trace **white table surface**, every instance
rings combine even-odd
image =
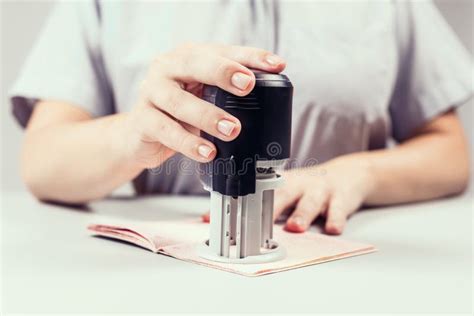
[[[109,199],[92,204],[88,210],[77,210],[38,203],[26,192],[2,192],[2,295],[4,312],[60,312],[95,313],[112,312],[134,313],[149,312],[281,312],[285,313],[308,312],[340,313],[375,312],[437,312],[441,313],[462,312],[466,313],[472,311],[472,225],[473,196],[471,191],[460,197],[425,203],[361,211],[351,218],[343,238],[374,244],[380,250],[375,253],[255,278],[245,277],[184,262],[121,243],[89,236],[85,228],[98,215],[125,217],[136,219],[158,220],[165,217],[196,216],[207,208],[207,199],[188,197],[158,197],[142,199]]]

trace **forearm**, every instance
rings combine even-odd
[[[124,152],[120,137],[118,126],[124,114],[117,114],[98,119],[66,123],[43,127],[26,133],[22,154],[22,175],[25,182],[34,195],[41,199],[70,203],[82,203],[105,196],[114,189],[138,175],[142,169],[129,162]]]
[[[467,187],[469,176],[469,162],[467,148],[462,130],[434,131],[429,129],[425,132],[421,133],[392,149],[374,151],[354,155],[362,158],[363,163],[368,169],[374,180],[365,202],[366,205],[377,205],[403,203],[431,199],[460,193]]]

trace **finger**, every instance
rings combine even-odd
[[[207,212],[201,216],[202,221],[205,223],[210,223],[210,212]]]
[[[225,111],[201,99],[182,89],[178,86],[170,82],[162,82],[159,86],[163,87],[161,91],[148,87],[149,99],[153,105],[175,118],[224,141],[229,141],[235,139],[241,131],[241,124],[239,120]]]
[[[274,208],[273,221],[277,220],[286,210],[295,205],[302,195],[302,191],[297,188],[281,188],[276,190],[275,189],[274,200]]]
[[[326,217],[327,217],[325,225],[325,232],[332,235],[338,235],[342,233],[344,229],[347,220],[347,216],[355,211],[357,208],[339,198],[335,197],[330,201],[329,205]]]
[[[284,59],[266,50],[252,47],[240,46],[236,46],[222,45],[218,48],[222,55],[239,63],[246,66],[251,68],[263,70],[276,73],[283,71],[286,66],[286,63]]]
[[[186,130],[195,135],[199,136],[200,134],[200,130],[197,128],[185,122],[180,121],[180,123]]]
[[[248,68],[233,60],[221,56],[215,52],[209,50],[197,49],[195,51],[186,53],[176,53],[158,57],[155,61],[152,67],[152,76],[163,75],[167,78],[177,81],[186,82],[198,82],[219,87],[237,96],[245,96],[252,90],[255,84],[255,76]]]
[[[165,114],[150,105],[150,106],[142,108],[144,112],[141,116],[143,120],[142,125],[143,140],[151,142],[159,142],[177,152],[179,152],[190,158],[199,162],[207,162],[211,160],[215,157],[216,151],[215,147],[211,142],[189,132],[178,123]]]
[[[324,192],[320,192],[316,193],[307,193],[302,196],[297,205],[295,210],[287,221],[285,228],[289,231],[294,232],[304,232],[309,228],[311,224],[317,217],[320,214],[327,208],[328,203],[329,195]]]

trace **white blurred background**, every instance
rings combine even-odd
[[[1,99],[0,119],[1,133],[1,184],[2,190],[18,190],[23,188],[18,172],[19,166],[18,160],[20,146],[22,139],[22,132],[20,128],[12,118],[11,113],[11,107],[6,96],[8,90],[13,82],[39,31],[54,4],[55,0],[32,0],[28,1],[0,0],[1,8],[1,43],[0,48],[1,64],[1,75],[0,79]],[[473,9],[474,5],[472,0],[438,0],[434,1],[451,26],[471,53],[473,53]],[[471,145],[471,165],[473,165],[474,148],[473,129],[473,101],[461,107],[460,113]]]

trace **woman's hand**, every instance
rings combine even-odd
[[[290,213],[286,223],[285,229],[291,232],[300,233],[306,231],[314,220],[320,216],[326,217],[325,232],[329,234],[342,234],[348,216],[358,210],[365,200],[373,191],[375,180],[365,153],[359,153],[339,157],[320,165],[298,169],[293,169],[283,172],[284,186],[275,190],[274,213],[274,220],[278,219],[283,213]],[[210,222],[210,214],[208,212],[202,215],[202,222]]]
[[[280,72],[286,66],[282,59],[264,50],[246,47],[215,45],[196,45],[189,44],[180,47],[171,52],[156,57],[149,70],[137,103],[130,113],[120,113],[94,119],[87,111],[71,103],[51,100],[41,100],[35,107],[27,128],[22,157],[22,176],[30,191],[39,199],[67,203],[82,204],[105,196],[124,183],[133,179],[146,168],[156,167],[177,151],[193,159],[204,162],[213,159],[216,151],[214,145],[198,136],[198,131],[202,130],[225,141],[233,140],[240,133],[240,122],[233,116],[199,98],[203,83],[217,86],[239,96],[247,95],[255,85],[254,75],[247,67],[256,68],[270,72]]]
[[[281,72],[286,64],[281,58],[261,49],[236,46],[187,44],[155,58],[149,69],[148,75],[141,87],[140,99],[130,114],[125,117],[126,129],[122,138],[127,140],[128,160],[138,162],[142,168],[151,168],[159,165],[175,153],[179,152],[196,161],[205,162],[212,160],[216,153],[215,145],[199,136],[200,130],[225,141],[231,141],[237,137],[241,129],[240,120],[200,98],[203,84],[215,85],[237,96],[246,96],[255,86],[255,76],[247,67],[273,72]]]
[[[329,234],[342,234],[348,216],[358,210],[372,190],[374,185],[374,181],[370,167],[363,154],[352,154],[354,155],[343,156],[317,166],[300,169],[295,169],[284,172],[283,175],[285,182],[284,186],[275,191],[274,218],[278,218],[284,211],[292,211],[286,222],[286,230],[293,232],[305,232],[314,220],[320,216],[326,217],[325,232]]]

